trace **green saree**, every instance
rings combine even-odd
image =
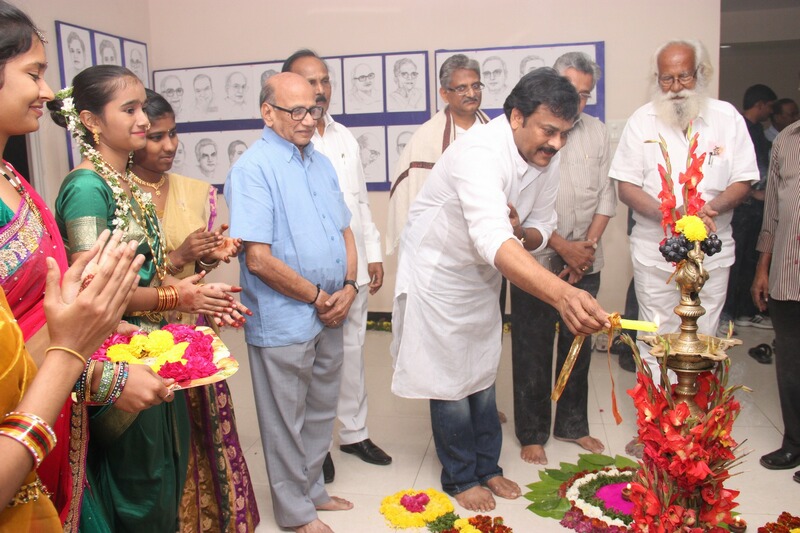
[[[109,406],[90,408],[90,438],[86,463],[88,487],[83,500],[80,528],[83,533],[176,532],[178,511],[187,469],[190,427],[184,392],[178,391],[173,402],[152,407],[133,416]],[[69,254],[87,250],[92,246],[100,232],[107,228],[113,229],[117,207],[111,188],[95,171],[80,169],[70,173],[63,182],[56,203],[56,219]],[[140,287],[159,286],[154,258],[147,241],[148,236],[155,241],[162,236],[158,227],[142,227],[128,214],[127,238],[140,243],[137,251],[147,258],[140,272]],[[126,320],[146,330],[157,329],[161,324],[149,322],[144,316],[125,316]],[[130,208],[140,214],[138,205],[132,201]]]

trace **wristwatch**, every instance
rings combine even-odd
[[[343,284],[343,286],[345,286],[349,285],[353,287],[357,295],[359,291],[358,285],[356,281],[351,279],[346,279]]]

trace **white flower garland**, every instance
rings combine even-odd
[[[609,467],[601,471],[587,474],[576,480],[567,490],[565,496],[573,505],[581,510],[586,517],[599,519],[610,526],[628,527],[621,519],[611,519],[604,514],[603,510],[598,507],[591,504],[580,498],[579,494],[579,490],[583,485],[592,481],[600,476],[607,477],[621,476],[625,474],[630,474],[631,478],[633,473],[628,471],[623,472],[614,467]]]

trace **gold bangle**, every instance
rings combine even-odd
[[[168,253],[165,256],[165,268],[169,274],[174,276],[180,273],[182,269],[177,267],[172,261]]]
[[[76,351],[69,348],[64,347],[60,346],[50,346],[45,351],[45,356],[52,350],[60,350],[68,353],[72,355],[77,358],[85,365],[87,364],[87,359],[82,355]]]

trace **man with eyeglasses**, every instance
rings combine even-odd
[[[429,120],[420,126],[407,143],[392,172],[392,185],[390,195],[386,241],[386,252],[391,255],[396,249],[408,216],[408,210],[436,162],[448,146],[475,124],[486,124],[489,120],[488,116],[480,110],[483,86],[481,82],[479,62],[462,54],[455,54],[441,64],[439,75],[440,85],[439,94],[446,105]]]
[[[596,118],[583,112],[601,74],[600,67],[586,53],[568,52],[557,59],[553,67],[573,84],[580,98],[578,119],[569,134],[569,141],[560,151],[560,176],[555,206],[558,222],[544,249],[533,254],[539,263],[570,283],[596,297],[600,286],[600,271],[603,265],[601,237],[610,219],[616,212],[616,191],[608,175],[610,163],[610,139],[605,125]],[[556,375],[560,373],[574,337],[553,307],[511,284],[511,323],[515,433],[522,447],[520,455],[524,461],[533,464],[548,464],[544,446],[549,439],[551,428],[551,396],[553,369],[553,343],[557,336]],[[565,388],[556,406],[553,438],[562,441],[573,442],[593,453],[602,453],[605,447],[600,440],[590,435],[587,413],[588,391],[588,375],[591,357],[591,343],[585,342]]]
[[[358,291],[356,246],[350,226],[351,215],[344,201],[335,170],[329,159],[314,148],[311,140],[324,109],[316,104],[314,92],[306,78],[286,71],[270,78],[260,93],[261,114],[265,125],[261,138],[251,145],[228,172],[224,193],[230,209],[231,235],[244,240],[244,252],[239,256],[242,300],[254,313],[245,326],[251,375],[275,518],[279,526],[304,533],[328,533],[332,531],[316,514],[321,510],[346,510],[352,508],[350,501],[327,495],[322,478],[322,465],[330,445],[340,385],[343,351],[342,326]]]
[[[340,451],[354,455],[371,465],[390,465],[393,459],[371,440],[367,426],[368,407],[364,365],[364,349],[369,295],[374,294],[382,287],[384,275],[379,232],[372,219],[362,159],[363,152],[350,130],[334,120],[328,112],[332,92],[329,71],[324,61],[314,51],[303,49],[294,53],[285,61],[282,71],[297,73],[308,81],[315,94],[315,101],[325,112],[317,122],[312,141],[315,149],[327,155],[334,167],[347,205],[352,216],[350,224],[357,250],[357,274],[355,278],[358,290],[343,327],[344,348],[337,416],[341,424],[339,435]],[[329,452],[323,465],[323,475],[325,483],[333,481],[336,472]]]
[[[705,204],[698,213],[710,231],[717,233],[723,244],[721,253],[705,257],[704,268],[711,274],[702,291],[702,303],[707,313],[698,319],[698,333],[714,336],[724,303],[729,271],[734,259],[734,244],[731,231],[732,210],[749,194],[750,184],[759,179],[754,150],[743,118],[731,104],[709,97],[707,88],[714,72],[705,48],[699,41],[676,40],[665,43],[654,53],[651,69],[651,101],[635,111],[626,124],[610,169],[610,177],[617,181],[620,200],[633,210],[634,225],[630,237],[630,247],[636,296],[639,303],[639,318],[660,323],[659,331],[672,332],[679,330],[679,317],[672,311],[680,299],[673,283],[668,283],[675,267],[662,258],[658,245],[665,238],[658,196],[663,187],[657,166],[665,163],[658,144],[646,142],[664,137],[673,169],[674,192],[678,209],[683,211],[683,196],[677,173],[685,171],[689,145],[687,136],[690,125],[692,134],[699,133],[697,155],[706,154],[702,169],[704,176],[698,187]],[[659,375],[658,365],[645,343],[639,342],[639,349],[655,376]],[[628,453],[641,453],[634,445],[627,447]]]
[[[395,62],[393,67],[394,77],[394,81],[397,87],[395,91],[389,93],[387,103],[387,111],[421,111],[425,109],[424,94],[422,90],[416,87],[417,81],[420,74],[416,65],[412,59],[407,57],[403,57]]]
[[[579,96],[572,84],[547,67],[524,75],[505,101],[504,113],[484,126],[472,130],[448,148],[438,161],[411,208],[401,239],[392,318],[394,370],[392,392],[400,397],[428,399],[435,447],[442,466],[441,487],[466,510],[485,513],[496,508],[495,496],[513,500],[522,494],[519,485],[504,477],[499,461],[503,435],[495,399],[495,384],[501,351],[501,315],[498,301],[502,276],[558,309],[573,334],[589,335],[607,325],[607,315],[590,294],[567,283],[545,269],[527,252],[543,249],[556,223],[555,203],[559,176],[559,154],[578,115]]]

